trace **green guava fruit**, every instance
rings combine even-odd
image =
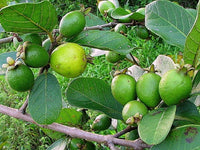
[[[185,99],[188,98],[191,92],[192,88],[192,81],[190,77],[189,76],[185,74],[185,72],[180,70],[172,69],[164,74],[160,81],[159,86],[159,92],[162,99],[168,106],[173,105],[175,105],[179,103],[180,101]]]
[[[141,102],[134,100],[133,101],[129,101],[123,108],[122,113],[123,120],[126,122],[130,117],[133,117],[137,114],[144,116],[146,113],[147,115],[148,110],[146,106]]]
[[[125,58],[125,56],[112,51],[108,51],[110,52],[106,53],[106,57],[105,57],[107,61],[111,63],[115,63]]]
[[[134,100],[136,97],[136,83],[135,79],[131,76],[126,74],[120,74],[116,76],[115,76],[112,81],[111,86],[111,90],[113,95],[115,99],[123,105],[124,105],[128,102]]]
[[[36,44],[28,44],[25,49],[25,56],[24,61],[26,65],[30,67],[37,68],[42,67],[48,64],[49,60],[49,55],[47,51],[41,46]]]
[[[149,33],[148,29],[144,26],[140,26],[142,25],[138,26],[135,28],[136,34],[139,38],[143,39],[147,39],[149,37]]]
[[[83,48],[79,45],[75,43],[66,43],[57,47],[52,53],[50,59],[50,65],[53,70],[58,73],[68,78],[72,78],[76,77],[80,75],[84,72],[85,69],[87,64],[87,60],[85,52]]]
[[[22,92],[27,91],[31,89],[34,83],[34,77],[33,73],[30,68],[25,65],[21,64],[22,65],[17,65],[14,69],[8,70],[7,69],[6,76],[6,80],[11,88],[17,91]]]
[[[159,83],[161,79],[162,78],[158,75],[150,72],[150,73],[143,74],[138,80],[136,86],[136,92],[138,97],[146,106],[150,107],[154,107],[158,105],[161,100],[159,93]]]
[[[72,139],[71,140],[69,145],[69,149],[72,150],[81,150],[84,144],[84,141],[82,139],[74,138]]]
[[[104,114],[100,114],[102,115],[97,116],[94,121],[91,127],[92,129],[96,131],[100,131],[105,130],[109,128],[111,124],[111,118],[110,118],[106,115]]]
[[[114,29],[114,31],[122,34],[126,34],[127,33],[127,29],[126,25],[125,25],[121,23],[120,23],[116,25]]]
[[[74,11],[67,13],[61,20],[59,26],[59,32],[64,36],[68,38],[69,38],[80,33],[84,28],[86,23],[85,17],[83,13],[79,11]]]

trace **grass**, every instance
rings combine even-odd
[[[4,115],[0,114],[0,133],[8,136],[7,145],[6,143],[5,149],[11,149],[9,150],[19,149],[24,150],[35,149],[45,150],[54,140],[50,138],[43,133],[40,128],[35,125],[30,124]],[[161,54],[168,55],[177,55],[180,51],[180,49],[169,45],[164,42],[159,38],[151,37],[151,40],[143,40],[137,37],[132,29],[130,28],[128,33],[128,37],[135,46],[137,48],[139,48],[131,53],[136,57],[137,57],[140,62],[140,66],[144,68],[149,67],[156,57]],[[112,77],[111,75],[113,71],[119,70],[125,68],[131,67],[133,63],[123,60],[119,65],[112,64],[106,61],[104,55],[97,57],[95,57],[93,61],[94,65],[88,63],[86,70],[82,75],[82,77],[92,77],[99,78],[105,81],[109,84],[111,83]],[[0,76],[1,80],[0,81],[1,86],[0,87],[0,104],[1,104],[15,108],[19,108],[25,100],[28,93],[27,92],[23,93],[19,93],[12,90],[5,81],[4,76]],[[62,93],[64,101],[67,101],[65,94],[66,89],[70,82],[74,79],[68,79],[62,76],[57,74],[51,70],[50,70],[57,78],[61,86]],[[14,50],[12,45],[8,44],[4,44],[4,45],[0,47],[0,53],[6,52]],[[89,114],[91,119],[87,125],[89,126],[97,115],[100,113],[89,110]],[[113,134],[116,132],[113,130],[109,130],[105,132],[101,132],[101,134]],[[122,124],[119,127],[121,131],[125,127],[126,126]],[[38,73],[38,69],[33,69],[35,75],[39,74]]]

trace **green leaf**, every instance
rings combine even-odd
[[[0,10],[0,20],[1,24],[5,31],[9,32],[26,33],[39,33],[44,32],[48,33],[51,32],[57,23],[57,16],[56,11],[54,7],[51,3],[47,1],[44,1],[40,3],[26,3],[18,4],[6,7]]]
[[[86,27],[88,27],[100,25],[106,24],[106,22],[102,20],[102,19],[95,15],[91,13],[88,14],[90,15],[85,16],[86,22]],[[111,28],[107,27],[105,28],[103,28],[108,30]]]
[[[133,50],[133,46],[129,39],[122,35],[118,33],[109,31],[90,30],[89,30],[88,31],[84,31],[82,32],[77,36],[69,40],[72,42],[74,42],[84,46],[86,46],[100,49],[105,50],[115,51],[119,53],[124,55],[129,53]]]
[[[200,31],[200,3],[200,1],[197,6],[198,11],[197,16],[197,17],[193,26],[186,39],[184,50],[183,57],[184,61],[186,64],[190,64],[194,66],[195,68],[199,65],[200,61]]]
[[[16,52],[8,52],[0,54],[0,75],[4,75],[6,70],[7,69],[3,69],[2,66],[3,64],[7,63],[6,59],[8,58],[6,57],[10,57],[14,59],[15,61],[16,57]]]
[[[118,119],[122,119],[122,117],[121,115],[123,106],[118,102],[116,101],[112,95],[110,86],[102,80],[101,79],[93,78],[77,78],[71,82],[66,92],[67,99],[69,103],[70,104],[78,107],[91,109],[100,111],[106,114],[112,118]]]
[[[193,103],[189,101],[186,101],[182,103],[177,106],[176,115],[175,119],[181,120],[185,120],[190,122],[191,125],[191,123],[200,124],[200,115],[198,110],[194,103]]]
[[[28,106],[30,114],[35,121],[39,124],[50,124],[56,121],[59,116],[62,107],[62,103],[61,90],[59,84],[55,76],[49,73],[45,74],[43,74],[38,77],[37,78],[31,91],[29,97]]]
[[[44,133],[52,139],[57,140],[61,138],[66,137],[66,134],[59,132],[49,129],[45,128],[41,128]]]
[[[186,12],[187,10],[188,12],[193,18],[194,20],[196,18],[197,14],[197,10],[195,9],[190,8],[186,8]]]
[[[184,46],[187,35],[192,27],[195,20],[189,12],[187,11],[182,7],[172,2],[164,0],[158,0],[160,1],[155,1],[147,5],[145,9],[145,24],[146,26],[149,30],[163,38],[169,44],[177,46],[181,48],[184,48]]]
[[[5,0],[1,0],[0,3],[0,9],[6,6],[7,6],[7,1]]]
[[[76,109],[67,108],[63,108],[61,111],[59,116],[57,120],[55,121],[58,123],[65,125],[72,126],[81,125],[82,115],[82,113],[78,111],[74,110]]]
[[[200,95],[200,69],[195,76],[193,82],[193,86],[191,94],[192,96],[196,95]]]
[[[61,138],[63,139],[60,139],[55,142],[49,147],[48,146],[47,150],[65,150],[66,145],[67,147],[67,142],[66,138]]]
[[[170,130],[175,117],[176,107],[177,106],[171,106],[167,108],[160,108],[156,110],[151,111],[151,112],[144,116],[139,124],[138,129],[139,134],[141,139],[146,143],[152,145],[158,144],[162,142],[167,136]]]
[[[200,148],[200,143],[199,145],[200,137],[200,126],[198,125],[187,125],[179,127],[178,127],[172,130],[169,135],[166,139],[166,140],[161,143],[161,144],[153,146],[151,149],[152,150],[199,150]]]
[[[131,13],[127,12],[124,8],[119,7],[119,8],[114,9],[111,14],[111,17],[115,19],[124,19],[129,17],[132,16],[133,13]]]

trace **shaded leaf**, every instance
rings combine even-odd
[[[149,30],[163,38],[164,40],[170,44],[183,48],[185,43],[186,37],[194,23],[195,19],[193,18],[191,14],[182,7],[172,2],[163,0],[158,0],[160,1],[155,1],[147,5],[145,9],[145,24],[146,26]]]
[[[186,101],[182,103],[177,106],[176,115],[175,119],[181,120],[185,120],[191,122],[189,123],[200,124],[200,115],[198,110],[195,104],[189,101]]]
[[[197,66],[200,62],[199,63],[200,59],[200,47],[199,49],[200,43],[200,4],[199,2],[197,7],[198,9],[197,17],[193,26],[186,39],[184,50],[183,57],[184,61],[186,64],[190,64],[194,66],[194,67],[198,67]]]
[[[61,138],[66,137],[66,134],[59,132],[49,129],[45,128],[41,128],[44,133],[52,139],[57,140]]]
[[[63,139],[60,139],[55,142],[49,147],[48,146],[47,150],[65,150],[66,145],[67,147],[67,142],[66,138],[61,138]]]
[[[57,120],[55,121],[58,123],[65,125],[72,126],[81,125],[82,113],[78,111],[74,110],[76,109],[67,108],[63,108],[61,111],[59,116]]]
[[[90,30],[88,31],[84,31],[82,32],[77,36],[69,40],[72,42],[73,42],[77,43],[81,45],[104,50],[108,50],[115,51],[121,54],[125,54],[124,55],[129,53],[133,50],[133,46],[129,39],[119,33],[108,31]]]
[[[139,124],[138,129],[139,134],[141,139],[146,143],[152,145],[161,143],[167,136],[171,128],[172,124],[174,120],[176,110],[176,106],[171,106],[167,108],[160,108],[156,110],[154,110],[144,116]]]
[[[199,142],[200,140],[200,126],[198,125],[186,125],[184,126],[178,127],[172,130],[169,135],[166,139],[166,140],[161,143],[161,144],[153,146],[151,149],[152,150],[199,150],[200,148]]]
[[[9,6],[4,8],[0,10],[0,20],[1,24],[5,31],[10,32],[29,33],[34,33],[47,32],[47,33],[51,32],[57,23],[57,16],[56,11],[54,7],[51,3],[47,1],[44,1],[40,3],[23,3]]]
[[[59,84],[55,76],[49,73],[45,74],[41,74],[43,75],[38,76],[30,93],[29,97],[28,106],[31,117],[38,123],[41,124],[50,124],[56,121],[59,116],[62,107],[62,103],[61,90]]]
[[[91,13],[89,14],[86,16],[85,15],[86,23],[86,27],[88,27],[100,25],[106,24],[106,22],[102,20],[102,19],[95,15]],[[103,28],[108,30],[111,28],[107,27],[105,28]]]
[[[67,99],[70,105],[77,106],[77,107],[86,108],[94,110],[100,111],[106,114],[112,118],[118,119],[122,119],[122,117],[121,115],[123,106],[117,101],[116,101],[112,95],[110,86],[107,83],[100,79],[94,78],[77,78],[71,82],[66,92]]]

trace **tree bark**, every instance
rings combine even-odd
[[[89,132],[73,127],[71,127],[56,123],[53,123],[49,125],[41,125],[37,123],[33,120],[29,114],[25,114],[21,113],[18,109],[16,109],[2,105],[0,105],[0,113],[13,117],[19,119],[35,124],[43,128],[47,128],[53,130],[63,133],[75,138],[80,138],[85,139],[89,141],[94,141],[100,143],[104,143],[108,145],[114,149],[114,145],[119,145],[129,147],[135,148],[133,149],[137,150],[141,150],[148,147],[152,147],[149,145],[145,144],[142,140],[138,139],[139,140],[132,141],[121,139],[115,138],[114,136],[110,135],[101,135]]]

